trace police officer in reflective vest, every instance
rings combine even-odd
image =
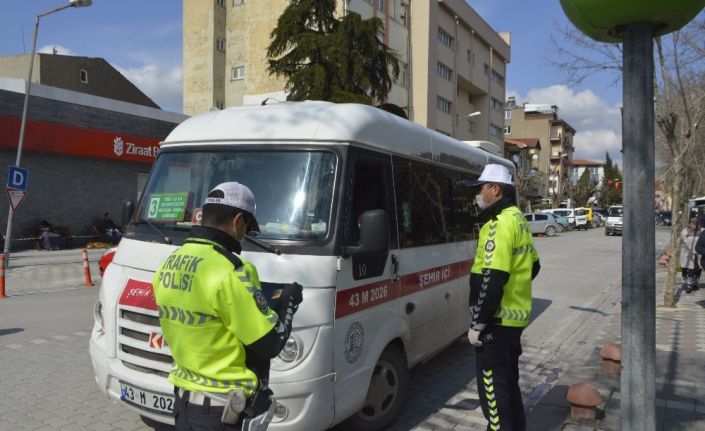
[[[154,276],[153,284],[162,330],[174,360],[168,379],[175,387],[174,416],[177,430],[246,430],[247,424],[274,410],[267,385],[270,359],[279,354],[290,334],[293,316],[302,300],[302,287],[293,282],[282,289],[277,310],[271,309],[261,289],[256,268],[237,254],[241,252],[240,242],[250,230],[259,230],[255,215],[255,199],[249,188],[235,181],[217,185],[208,195],[202,208],[202,226],[194,226],[186,242],[165,260]]]
[[[503,165],[488,164],[474,186],[480,188],[475,200],[481,211],[478,219],[483,223],[478,239],[477,250],[470,277],[470,301],[472,322],[468,337],[476,352],[476,379],[482,410],[488,422],[487,430],[498,431],[526,430],[526,423],[519,383],[518,359],[522,352],[520,340],[523,329],[529,322],[532,300],[531,283],[540,270],[539,258],[534,246],[530,227],[515,202],[516,193],[510,170]]]

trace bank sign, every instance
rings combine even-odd
[[[153,163],[159,150],[159,140],[155,139],[128,135],[109,131],[82,128],[60,124],[49,123],[40,121],[28,121],[25,134],[24,150],[54,153],[78,156],[146,163]],[[0,148],[16,148],[19,137],[20,119],[14,117],[0,116],[0,130],[4,131],[0,137]]]

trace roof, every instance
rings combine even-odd
[[[164,147],[180,144],[231,144],[300,143],[309,145],[339,143],[357,143],[392,153],[436,162],[479,173],[487,162],[500,163],[513,169],[513,164],[507,160],[372,106],[357,104],[340,104],[318,101],[306,101],[232,107],[218,111],[211,111],[189,118],[173,130],[163,143]]]
[[[574,166],[603,166],[605,162],[580,159],[575,159],[570,163]]]
[[[513,145],[521,149],[528,148],[541,148],[540,144],[540,140],[537,138],[505,138],[504,140],[505,144]]]

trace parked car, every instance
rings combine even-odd
[[[671,226],[672,224],[672,212],[670,211],[658,211],[656,215],[656,225],[665,226]]]
[[[525,217],[531,228],[533,234],[545,234],[546,236],[553,237],[558,231],[558,225],[555,221],[549,214],[541,213],[533,213],[531,214],[525,214]]]
[[[558,229],[558,233],[563,233],[561,232],[567,231],[571,229],[571,224],[567,217],[556,214],[550,212],[540,211],[542,213],[547,214],[554,219],[557,225]]]
[[[605,235],[608,236],[611,234],[617,234],[622,235],[623,225],[623,207],[620,205],[616,206],[610,206],[608,209],[608,215],[605,226]]]
[[[586,216],[585,211],[581,208],[554,208],[550,209],[544,210],[544,212],[550,212],[557,215],[566,217],[569,221],[572,228],[579,229],[588,229]]]

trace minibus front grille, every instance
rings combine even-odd
[[[142,311],[133,309],[130,310],[119,308],[118,312],[119,318],[117,324],[117,339],[118,357],[126,367],[142,372],[166,377],[173,361],[162,338],[160,344],[156,347],[153,337],[161,334],[159,319],[155,311],[146,309]]]

